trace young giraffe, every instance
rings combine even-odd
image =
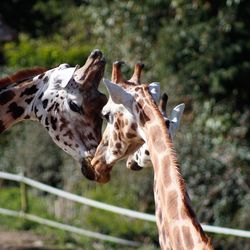
[[[174,136],[176,132],[179,127],[181,118],[185,107],[184,103],[177,105],[171,112],[170,119],[167,117],[166,110],[167,105],[168,97],[166,93],[164,93],[161,98],[158,107],[163,116],[165,123],[166,126],[169,132],[170,137],[172,141]],[[140,170],[143,168],[152,166],[150,156],[147,145],[145,142],[134,154],[129,156],[126,163],[127,168],[134,170]]]
[[[167,105],[168,97],[166,93],[165,92],[162,96],[158,106],[162,114],[165,121],[165,123],[169,131],[170,136],[172,140],[178,128],[179,128],[180,120],[182,116],[185,106],[185,104],[180,104],[173,109],[171,113],[170,119],[167,118],[166,109]],[[128,157],[126,164],[127,168],[134,170],[141,170],[142,168],[151,166],[151,161],[147,145],[145,142],[136,152]],[[121,67],[121,65],[125,63],[124,62],[120,62],[118,61],[113,64],[111,81],[115,83],[119,83],[119,81],[123,81],[120,74],[117,75],[117,67]],[[133,81],[138,83],[139,84],[140,79],[137,78],[141,71],[144,67],[144,64],[138,64],[135,69],[135,73],[133,77],[132,78]],[[158,95],[155,95],[155,100],[156,98],[158,103]]]
[[[207,237],[204,233],[190,205],[185,183],[180,173],[180,168],[177,162],[175,151],[162,115],[159,110],[153,98],[159,93],[159,85],[155,83],[141,85],[139,81],[141,68],[137,65],[135,70],[134,77],[128,81],[122,80],[121,76],[120,67],[116,67],[116,74],[120,79],[119,84],[115,84],[107,80],[103,80],[106,86],[110,95],[108,102],[104,107],[102,111],[103,115],[108,121],[107,127],[103,134],[103,138],[97,149],[95,156],[91,162],[95,171],[97,181],[102,182],[108,182],[110,178],[110,173],[113,165],[119,160],[133,153],[146,141],[150,153],[154,171],[154,193],[156,208],[156,214],[160,245],[162,249],[169,249],[169,244],[173,250],[203,250],[213,249]]]
[[[94,50],[90,55],[83,67],[70,68],[66,63],[45,72],[45,69],[25,70],[14,75],[0,80],[0,133],[11,127],[14,124],[23,120],[28,119],[39,121],[46,129],[56,144],[75,159],[80,162],[83,174],[89,179],[93,179],[93,174],[89,171],[90,160],[93,156],[96,148],[101,139],[101,128],[102,124],[101,109],[107,101],[107,97],[98,91],[98,85],[104,73],[105,63],[100,50]]]

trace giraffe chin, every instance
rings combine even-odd
[[[111,178],[110,172],[107,173],[99,175],[101,174],[97,174],[96,179],[95,178],[96,182],[104,184],[109,182]]]

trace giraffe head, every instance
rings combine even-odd
[[[175,134],[179,127],[181,118],[185,107],[184,103],[180,104],[173,108],[171,112],[170,118],[167,117],[166,109],[167,105],[168,97],[166,93],[163,93],[160,100],[158,107],[162,114],[165,121],[165,124],[168,129],[171,139],[172,141]],[[126,164],[127,168],[134,170],[141,170],[142,168],[149,167],[151,166],[151,162],[150,155],[148,148],[147,143],[144,143],[136,152],[128,157]]]
[[[99,92],[98,88],[100,81],[104,74],[105,62],[100,51],[96,50],[91,53],[83,67],[79,68],[78,67],[72,68],[64,64],[52,71],[44,74],[43,80],[48,79],[48,85],[45,91],[41,95],[37,106],[37,110],[34,111],[39,120],[42,120],[49,133],[57,145],[74,158],[80,162],[82,173],[89,179],[94,179],[90,167],[90,161],[93,156],[97,146],[101,139],[101,129],[102,125],[101,110],[107,101],[106,96]]]
[[[4,86],[4,89],[0,89],[0,97],[7,96],[5,115],[2,110],[5,107],[1,106],[0,123],[3,115],[6,119],[3,118],[7,123],[11,120],[7,117],[15,117],[16,119],[12,123],[18,122],[23,119],[30,119],[39,121],[46,129],[56,144],[75,159],[81,164],[82,172],[89,179],[93,178],[90,170],[90,161],[93,157],[98,144],[101,139],[101,132],[102,122],[101,111],[107,100],[106,96],[98,91],[98,86],[104,74],[105,61],[100,50],[94,50],[88,58],[84,66],[71,68],[66,63],[29,79],[13,85]],[[7,124],[2,123],[2,127]]]
[[[132,154],[145,143],[145,135],[142,127],[146,126],[148,121],[148,116],[150,113],[150,108],[154,108],[158,109],[155,102],[158,102],[160,95],[160,88],[159,83],[152,83],[148,85],[140,83],[140,77],[143,66],[142,64],[136,64],[135,66],[134,73],[130,80],[127,81],[123,80],[121,72],[121,63],[117,62],[113,64],[112,81],[104,79],[104,83],[108,90],[110,96],[108,102],[104,107],[102,111],[102,115],[108,121],[107,126],[103,134],[102,140],[98,147],[94,158],[91,162],[95,171],[96,176],[95,180],[99,182],[107,182],[110,178],[110,172],[114,164],[119,160]]]

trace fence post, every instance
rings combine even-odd
[[[28,197],[27,186],[21,179],[20,184],[20,188],[21,204],[21,211],[25,213],[29,212],[28,211]],[[24,176],[24,173],[23,172],[19,175]]]

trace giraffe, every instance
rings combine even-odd
[[[181,118],[185,107],[185,103],[182,103],[173,108],[171,112],[170,118],[168,118],[166,113],[166,109],[168,98],[167,94],[163,93],[160,100],[158,107],[163,116],[165,123],[166,126],[169,131],[169,134],[172,141],[175,134],[179,127]],[[134,170],[140,170],[143,168],[152,166],[151,165],[151,161],[150,156],[147,145],[145,142],[136,152],[128,157],[126,164],[127,168]]]
[[[92,173],[87,169],[90,169],[90,161],[101,139],[101,129],[102,123],[101,110],[107,101],[106,96],[98,91],[98,85],[104,73],[105,63],[102,52],[94,49],[88,58],[85,64],[80,68],[79,66],[71,67],[67,64],[62,64],[55,68],[48,70],[39,68],[21,71],[11,76],[0,79],[0,134],[14,124],[28,119],[38,121],[45,127],[55,143],[62,149],[80,163],[82,172],[88,179],[93,179]]]
[[[170,136],[172,140],[176,132],[179,127],[181,118],[185,107],[185,103],[182,103],[173,108],[172,113],[171,111],[170,119],[168,119],[166,112],[168,97],[166,93],[163,93],[160,100],[158,107],[162,114],[165,121],[165,123],[169,131]],[[129,156],[128,157],[126,164],[127,168],[134,170],[140,170],[143,168],[151,166],[151,161],[148,149],[146,143],[144,143],[135,153]],[[120,67],[120,66],[125,63],[122,61],[118,62],[120,61],[114,63],[112,70],[112,76],[111,81],[115,83],[119,83],[120,78],[121,77],[117,75],[116,66]],[[144,64],[140,64],[140,68],[136,68],[137,72],[144,68]],[[134,81],[138,81],[136,72],[135,70]],[[158,96],[157,94],[156,98],[157,100]]]
[[[110,173],[114,164],[121,159],[133,153],[146,141],[153,165],[154,175],[154,194],[156,210],[156,218],[161,249],[188,250],[204,250],[213,249],[208,238],[203,231],[191,207],[184,180],[180,173],[180,169],[177,159],[175,151],[162,115],[159,110],[155,102],[155,98],[159,95],[159,83],[144,84],[140,84],[140,80],[141,66],[137,64],[134,71],[134,74],[130,80],[126,81],[122,79],[119,65],[113,65],[117,68],[115,74],[119,79],[116,84],[106,79],[103,81],[109,92],[109,99],[102,111],[103,116],[108,122],[101,141],[91,162],[93,168],[96,176],[95,180],[104,183],[110,181]]]

